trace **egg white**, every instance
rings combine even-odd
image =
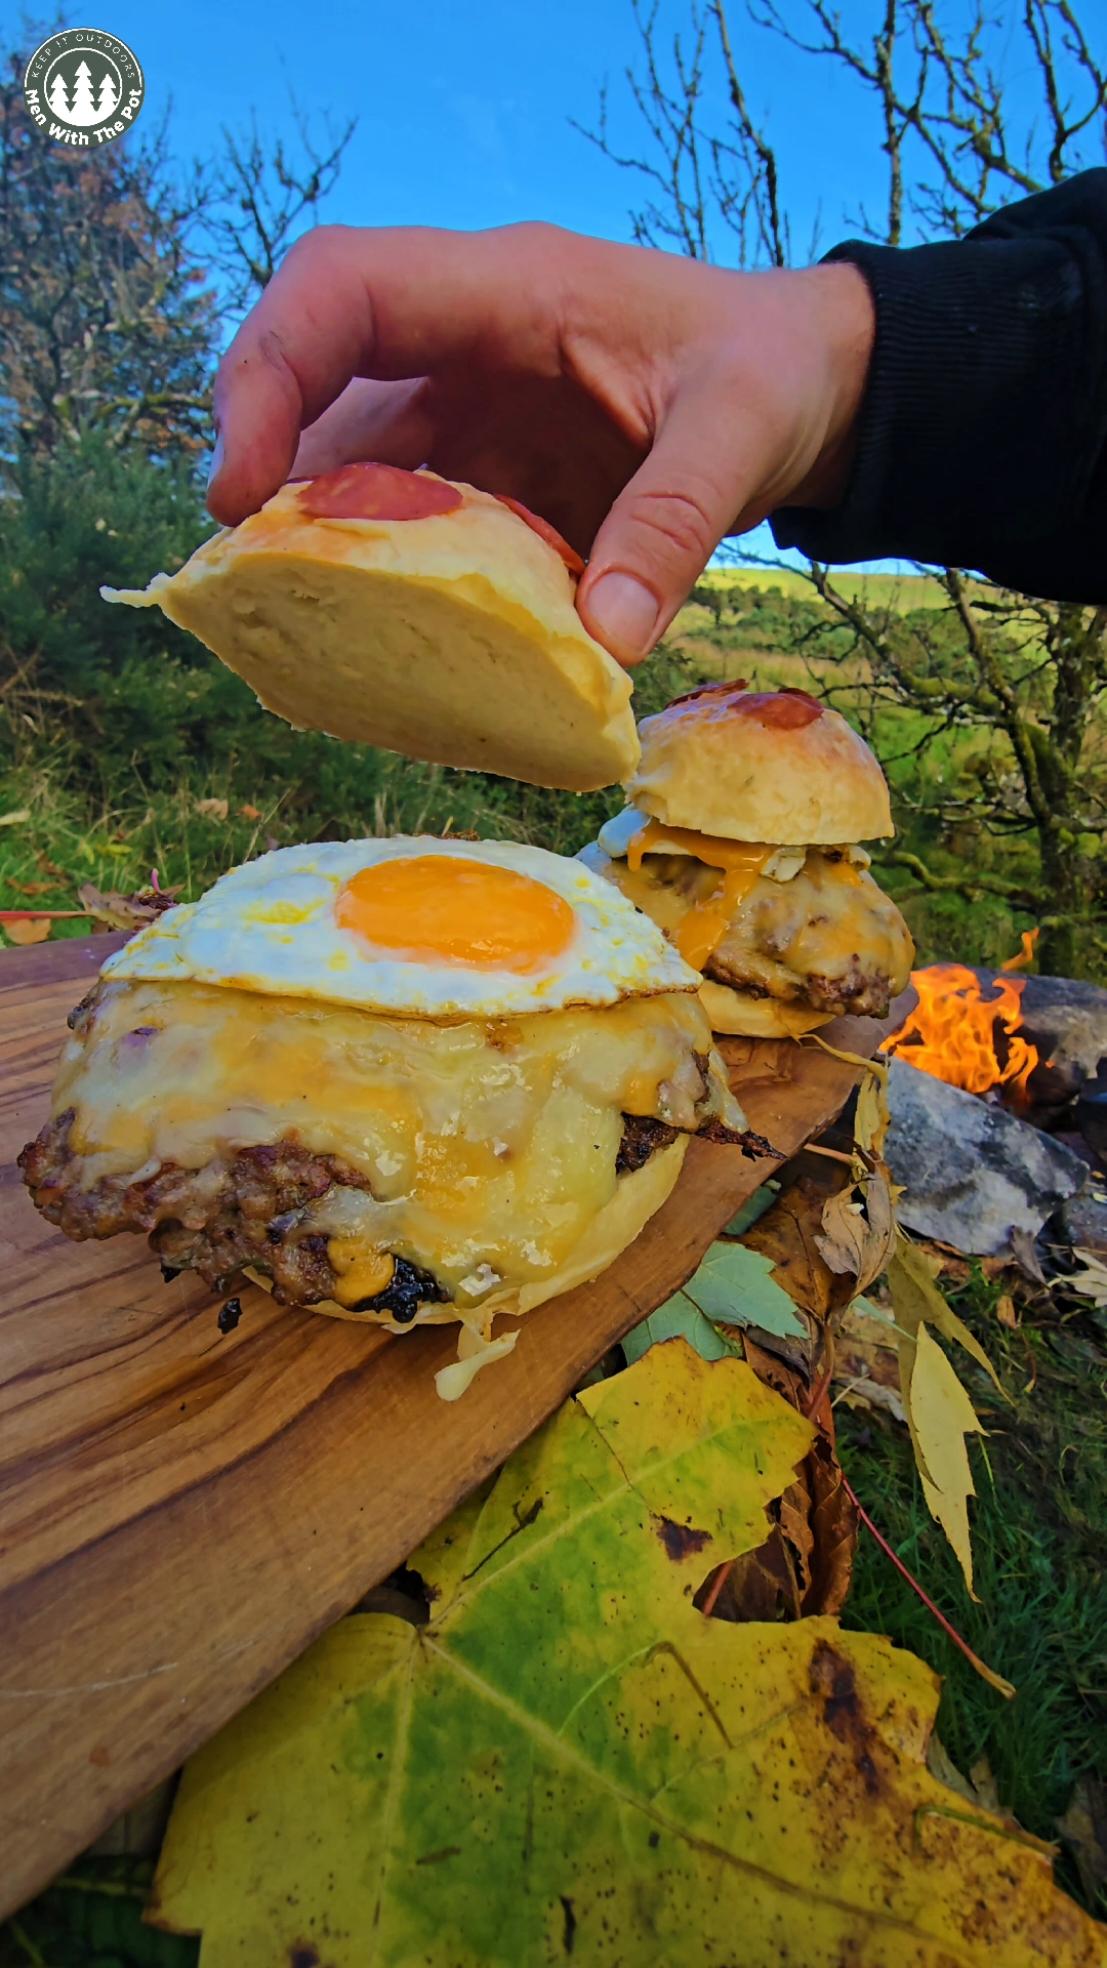
[[[105,964],[103,975],[113,979],[177,979],[409,1016],[499,1016],[585,1005],[606,1006],[635,995],[696,990],[701,980],[650,921],[614,887],[577,861],[525,844],[418,837],[398,837],[286,847],[230,870],[196,903],[176,906],[146,927]],[[537,970],[480,969],[449,961],[419,961],[376,948],[336,919],[340,891],[360,870],[384,861],[440,854],[513,870],[545,885],[573,907],[577,929],[569,946]]]

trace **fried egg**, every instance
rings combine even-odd
[[[578,1006],[607,1006],[635,996],[696,989],[701,981],[648,919],[614,887],[580,863],[529,845],[420,837],[398,837],[286,847],[232,869],[196,902],[171,908],[108,960],[103,975],[115,979],[180,979],[271,995],[347,1005],[410,1017],[499,1016]]]

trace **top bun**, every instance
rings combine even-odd
[[[638,809],[668,826],[746,841],[780,844],[847,845],[894,834],[888,789],[882,769],[869,747],[840,714],[799,690],[754,691],[738,680],[700,686],[640,724],[641,757],[637,769],[625,782],[628,797]]]
[[[435,762],[573,790],[593,790],[622,780],[635,767],[639,751],[626,672],[585,630],[574,606],[575,578],[582,564],[553,530],[517,504],[431,474],[372,464],[353,464],[319,478],[288,484],[240,526],[216,534],[173,576],[158,574],[145,591],[102,590],[105,599],[161,608],[171,620],[191,631],[253,688],[263,705],[293,724]]]

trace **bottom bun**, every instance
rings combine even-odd
[[[385,1314],[356,1313],[327,1299],[304,1309],[365,1325],[379,1325],[400,1335],[416,1326],[456,1322],[485,1325],[498,1315],[521,1315],[542,1303],[600,1275],[635,1240],[647,1222],[666,1201],[680,1174],[689,1139],[682,1134],[675,1141],[654,1153],[639,1170],[619,1176],[614,1194],[593,1220],[588,1230],[556,1274],[490,1297],[477,1308],[460,1309],[453,1304],[429,1303],[419,1309],[414,1320],[402,1326]]]
[[[705,980],[699,991],[699,996],[715,1033],[724,1035],[766,1037],[797,1037],[831,1021],[835,1014],[747,994],[728,986]]]

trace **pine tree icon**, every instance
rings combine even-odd
[[[78,127],[87,127],[96,123],[100,119],[93,96],[91,72],[86,61],[82,59],[76,70],[71,104],[68,113],[68,122]]]
[[[117,108],[120,98],[111,70],[105,69],[100,83],[97,114],[98,120],[103,120]]]
[[[51,82],[47,98],[49,106],[55,115],[64,120],[69,121],[69,106],[64,76],[60,67],[58,67]]]

